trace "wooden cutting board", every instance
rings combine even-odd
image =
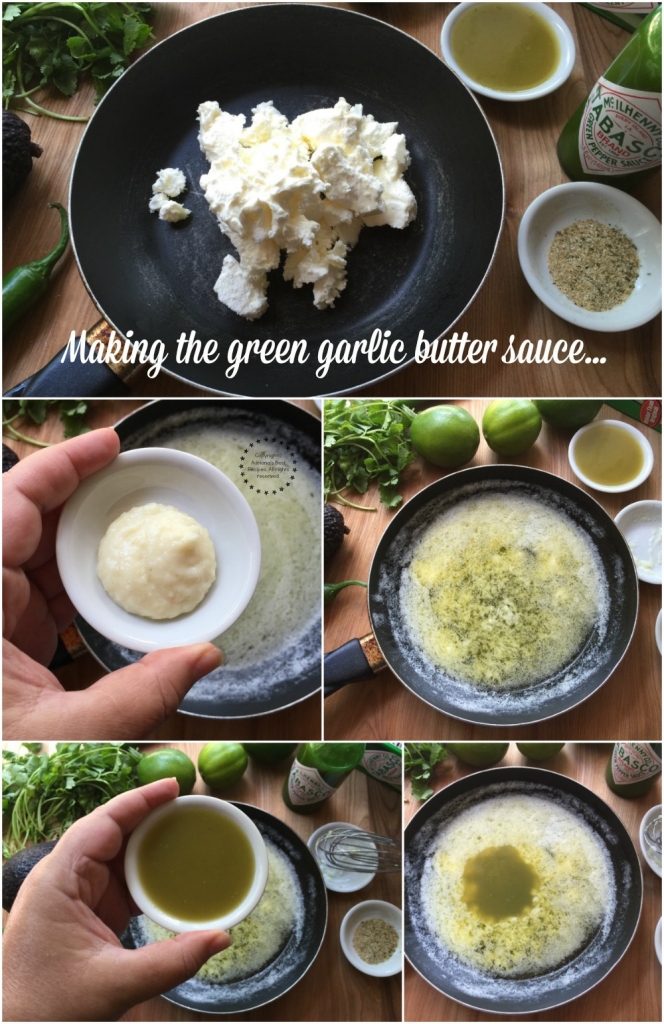
[[[468,725],[438,712],[412,694],[388,669],[378,674],[373,680],[347,686],[325,701],[325,734],[327,738],[436,739],[614,739],[619,735],[659,737],[661,716],[661,659],[655,643],[655,622],[661,606],[661,587],[640,582],[639,593],[640,605],[635,635],[623,661],[605,685],[584,703],[556,718],[535,725],[506,728]],[[492,453],[483,439],[471,465],[513,462],[552,472],[587,490],[613,518],[622,507],[645,498],[661,499],[661,435],[647,427],[641,427],[653,447],[656,461],[651,476],[640,488],[621,494],[606,494],[586,488],[573,474],[566,455],[571,433],[544,426],[537,442],[524,456],[509,460]],[[376,513],[342,508],[350,532],[326,573],[327,582],[355,579],[366,581],[377,542],[395,514],[380,504],[375,486],[364,496],[349,493],[349,501],[376,507]],[[353,638],[370,633],[365,591],[358,586],[344,589],[325,613],[325,651],[333,650]],[[401,491],[405,501],[445,473],[418,457],[403,473]],[[458,402],[480,422],[488,401],[477,399]],[[599,416],[632,422],[628,417],[604,405]]]
[[[624,824],[637,849],[643,873],[644,891],[642,915],[633,941],[622,960],[600,984],[579,999],[551,1011],[531,1015],[524,1019],[535,1021],[661,1021],[661,968],[654,949],[654,932],[661,913],[661,881],[646,863],[641,852],[638,838],[640,821],[647,810],[661,801],[661,780],[643,797],[630,800],[616,796],[605,783],[604,774],[612,746],[608,744],[568,743],[556,757],[542,762],[526,761],[513,743],[500,766],[529,764],[569,776],[592,790],[612,808]],[[440,993],[426,982],[407,962],[405,972],[405,1021],[496,1021],[496,1016],[463,1007]],[[475,771],[451,757],[436,769],[435,791]],[[406,798],[404,816],[406,825],[419,806],[418,801]],[[622,730],[621,735],[636,735]]]

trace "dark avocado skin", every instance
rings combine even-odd
[[[56,845],[57,839],[31,846],[19,851],[6,861],[2,869],[2,905],[4,910],[10,911],[15,901],[21,886],[30,872],[41,859],[52,851]]]
[[[43,149],[31,141],[31,132],[29,126],[12,111],[3,110],[3,206],[12,198],[22,185],[32,169],[33,159],[41,155]]]

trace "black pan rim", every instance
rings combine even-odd
[[[533,725],[556,718],[571,711],[595,695],[608,681],[625,657],[633,641],[638,619],[640,597],[638,576],[632,551],[625,541],[625,549],[629,554],[634,575],[636,603],[633,623],[629,639],[621,656],[606,677],[594,690],[557,712],[538,718],[529,718],[525,721],[519,720],[490,723],[462,714],[454,714],[447,710],[443,710],[417,692],[392,666],[381,646],[376,631],[371,608],[372,581],[374,574],[374,567],[377,563],[378,551],[386,532],[392,528],[399,515],[407,509],[411,502],[424,492],[440,484],[441,480],[448,480],[461,474],[490,469],[510,471],[514,469],[523,469],[536,474],[562,481],[591,501],[600,511],[601,516],[611,518],[606,510],[594,496],[585,491],[575,483],[549,471],[514,463],[494,463],[463,468],[450,473],[427,485],[410,498],[397,512],[382,534],[374,551],[368,575],[369,585],[367,589],[367,608],[372,632],[386,666],[408,691],[432,709],[453,719],[488,728],[506,728],[523,725]],[[381,566],[377,565],[376,573]]]
[[[233,715],[206,714],[178,708],[176,713],[195,719],[214,721],[237,721],[263,718],[290,709],[322,692],[322,679],[319,673],[318,681],[315,688],[292,701],[274,708]],[[172,398],[157,398],[146,400],[136,409],[124,415],[113,424],[113,429],[125,423],[142,410],[165,402],[174,403],[188,402],[199,403],[209,401],[198,396],[190,396],[186,399]],[[87,650],[101,667],[107,672],[112,671],[92,645],[87,634],[92,628],[80,613],[74,621]],[[305,414],[322,427],[322,417],[299,405],[292,399],[265,398],[248,399],[256,402],[285,403]],[[230,398],[245,398],[245,396],[226,396]]]
[[[321,873],[321,877],[325,907],[325,919],[321,938],[315,953],[299,978],[290,985],[287,989],[265,1001],[243,1011],[231,1010],[210,1010],[194,1007],[169,995],[164,994],[160,997],[172,1004],[188,1010],[211,1016],[249,1013],[268,1005],[283,997],[302,981],[318,957],[327,932],[327,928],[329,921],[329,900],[326,887]],[[246,809],[255,810],[279,823],[279,827],[288,829],[306,849],[310,853],[306,843],[292,828],[272,813],[256,805],[240,801],[228,801],[246,813]],[[315,859],[312,854],[312,859],[318,868]]]
[[[484,122],[495,149],[501,182],[501,207],[500,220],[489,262],[477,287],[455,319],[449,324],[441,328],[435,340],[441,337],[457,324],[474,302],[483,287],[495,261],[498,247],[505,223],[506,197],[505,175],[496,138],[485,112],[476,96],[438,54],[413,36],[401,29],[386,23],[380,23],[424,49],[428,55],[433,54],[458,81],[472,99]],[[377,18],[362,12],[333,7],[323,4],[286,2],[275,4],[263,3],[214,14],[182,28],[156,43],[129,65],[121,77],[125,78],[140,61],[145,59],[163,44],[179,35],[204,22],[228,16],[246,16],[245,12],[263,9],[296,8],[326,9],[343,17],[349,16],[375,22]],[[70,233],[71,246],[79,273],[89,297],[104,319],[123,341],[127,340],[120,330],[102,307],[92,291],[80,261],[72,225]],[[82,135],[76,150],[69,179],[68,200],[68,209],[71,209],[73,181],[80,153],[89,126],[97,112],[121,80],[117,79],[99,102]],[[204,386],[164,366],[161,371],[181,383],[200,388],[211,395],[234,397],[258,397]],[[415,362],[414,357],[380,375],[372,378],[360,385],[360,390],[389,379]],[[358,393],[358,388],[353,387],[331,392],[323,391],[306,397],[324,397],[329,394],[336,395],[349,395]]]
[[[642,916],[644,893],[643,872],[635,845],[626,827],[614,810],[599,795],[579,781],[563,773],[527,765],[506,765],[500,767],[496,766],[473,772],[443,787],[421,806],[417,810],[404,829],[404,855],[406,850],[407,834],[419,814],[425,810],[429,802],[459,783],[464,782],[470,777],[477,778],[493,772],[508,772],[521,774],[523,779],[533,778],[531,773],[539,773],[554,778],[561,777],[571,782],[581,790],[592,794],[608,812],[609,819],[614,818],[624,832],[634,853],[634,862],[638,866],[639,906],[637,918],[629,940],[618,958],[601,977],[582,993],[541,1008],[529,1008],[522,1010],[501,1011],[475,1005],[456,998],[441,990],[425,976],[411,960],[406,951],[406,946],[404,941],[404,956],[410,965],[423,980],[435,990],[454,1002],[467,1008],[505,1018],[509,1016],[523,1018],[534,1013],[547,1012],[568,1004],[586,995],[603,982],[622,960],[630,947],[638,930]],[[404,913],[406,908],[404,890]]]

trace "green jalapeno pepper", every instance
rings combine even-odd
[[[365,582],[354,580],[350,580],[335,584],[324,583],[324,604],[329,605],[336,597],[339,592],[346,587],[352,585],[358,585],[366,588],[367,584]]]
[[[47,291],[51,272],[55,265],[63,254],[69,241],[69,230],[67,212],[59,203],[48,203],[49,207],[58,209],[61,220],[61,234],[56,247],[48,254],[42,258],[15,268],[6,274],[3,279],[3,289],[2,306],[4,331],[11,328],[29,308],[33,306]]]

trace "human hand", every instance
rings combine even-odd
[[[56,677],[46,668],[56,649],[58,632],[72,621],[76,612],[63,589],[55,560],[55,536],[61,507],[84,479],[105,466],[118,455],[120,443],[117,434],[111,428],[93,431],[28,457],[3,475],[3,685],[4,737],[8,739],[138,739],[148,734],[175,711],[193,683],[220,665],[223,656],[215,646],[206,643],[154,652],[132,665],[110,674],[82,691],[66,692]]]
[[[124,882],[123,859],[125,838],[157,806],[179,795],[176,779],[165,779],[120,795],[72,825],[49,854],[34,867],[23,884],[9,916],[3,939],[3,1019],[14,1021],[77,1021],[116,1020],[135,1004],[163,993],[193,976],[209,958],[229,946],[231,939],[224,931],[190,932],[134,950],[124,950],[118,938],[128,925],[133,906]]]

